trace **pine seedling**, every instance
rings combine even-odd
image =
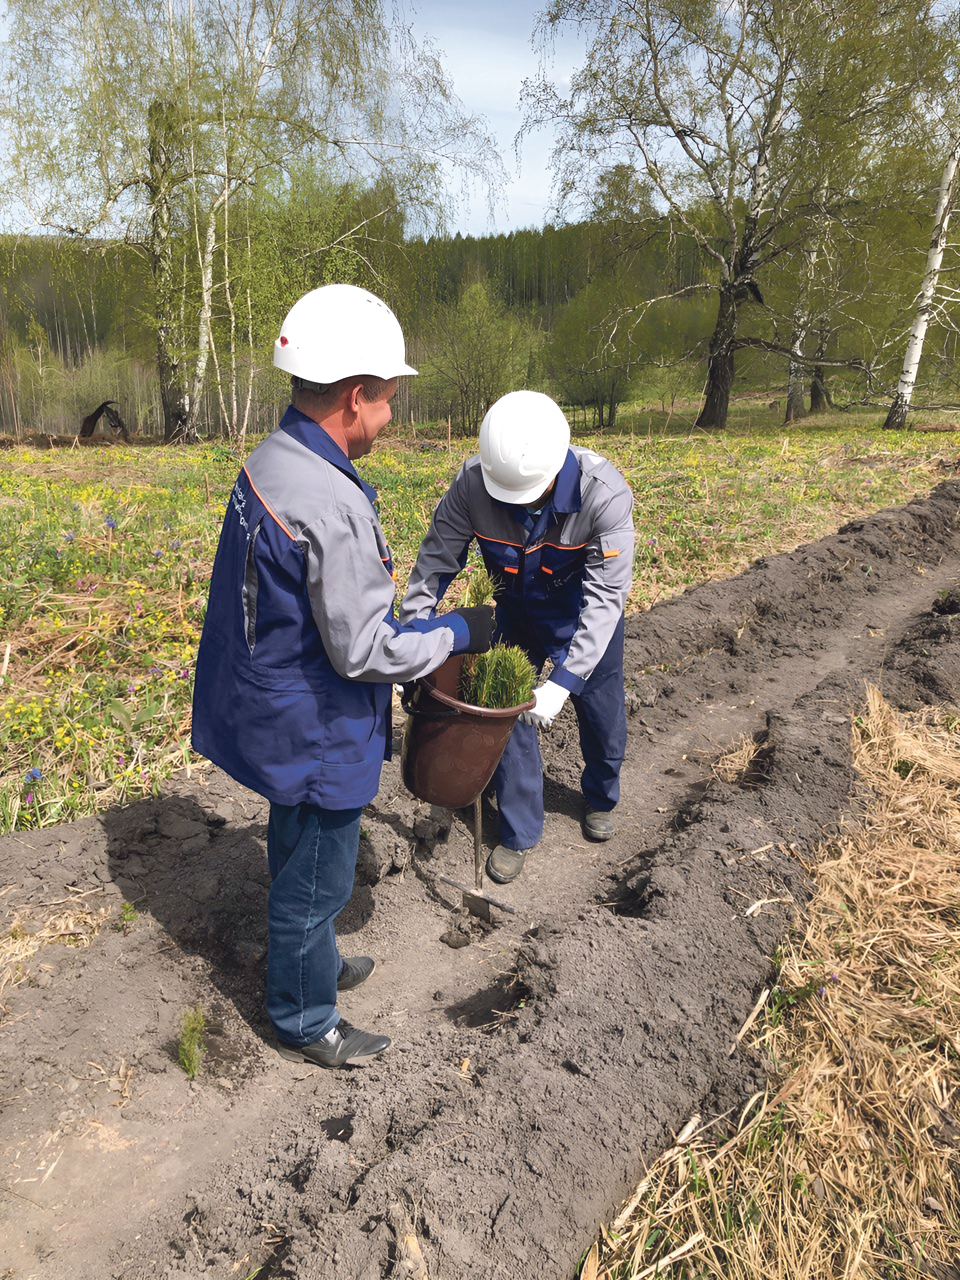
[[[183,1013],[181,1034],[178,1045],[178,1062],[190,1080],[196,1079],[206,1047],[202,1039],[205,1028],[205,1017],[201,1005],[197,1005]]]
[[[470,574],[464,600],[465,607],[474,607],[489,604],[494,600],[494,581],[486,569],[480,568]]]
[[[464,659],[460,684],[460,698],[471,705],[492,709],[505,709],[520,705],[530,700],[536,677],[536,671],[523,650],[519,647],[496,644],[486,653],[469,655]]]

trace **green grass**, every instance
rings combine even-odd
[[[178,1044],[178,1062],[190,1080],[195,1079],[200,1069],[204,1052],[206,1047],[202,1039],[206,1026],[205,1016],[202,1007],[198,1004],[183,1014],[181,1033]]]
[[[192,670],[222,513],[240,463],[222,443],[188,448],[140,447],[0,450],[0,669],[8,643],[11,651],[0,689],[0,830],[46,826],[147,794],[187,761]],[[614,433],[575,436],[575,443],[602,451],[625,473],[636,495],[637,558],[629,607],[641,609],[694,583],[735,573],[757,558],[818,538],[853,517],[906,501],[953,471],[960,433],[883,432],[881,414],[809,418],[786,432],[776,411],[749,400],[734,403],[727,432],[711,435],[692,429],[692,413],[680,404],[665,429],[666,413],[624,408]],[[379,514],[395,556],[399,598],[434,508],[458,468],[476,449],[475,439],[455,439],[448,453],[443,425],[434,431],[393,429],[358,470],[380,490]],[[480,565],[473,554],[470,573],[453,585],[447,599],[456,604]]]

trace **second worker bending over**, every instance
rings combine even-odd
[[[620,472],[608,461],[589,449],[570,447],[570,429],[561,408],[545,394],[519,390],[503,397],[488,411],[480,429],[479,456],[467,460],[438,506],[418,556],[399,615],[403,624],[432,617],[450,583],[464,567],[474,537],[495,585],[496,621],[495,640],[524,648],[539,673],[548,658],[553,665],[548,679],[536,691],[536,705],[516,724],[494,777],[499,813],[501,842],[487,860],[488,875],[501,884],[520,875],[527,854],[540,840],[544,826],[543,779],[537,729],[549,729],[569,695],[576,713],[583,759],[584,831],[590,839],[607,840],[615,833],[611,812],[619,801],[619,777],[627,738],[623,670],[624,606],[631,586],[634,538],[632,493]]]

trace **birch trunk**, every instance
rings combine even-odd
[[[737,310],[734,287],[729,284],[721,289],[717,321],[710,345],[707,380],[704,403],[695,425],[702,428],[725,429],[729,402],[735,371],[735,358],[732,344],[737,328]]]
[[[802,304],[798,302],[794,308],[792,329],[790,345],[792,354],[789,364],[788,385],[784,423],[787,424],[805,417],[803,351],[806,339],[808,319]]]
[[[827,324],[825,319],[821,319],[819,328],[815,360],[819,362],[814,365],[810,387],[810,415],[825,413],[829,404],[829,394],[826,389],[824,368],[821,362],[825,356],[827,340]]]
[[[935,215],[935,219],[926,261],[926,267],[919,297],[919,304],[908,339],[902,372],[893,402],[883,425],[885,429],[904,428],[915,384],[926,333],[933,307],[946,241],[960,158],[960,136],[958,134],[943,172]]]

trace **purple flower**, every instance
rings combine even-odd
[[[69,531],[64,534],[64,539],[68,542],[72,542],[76,536],[75,532]]]
[[[108,515],[105,522],[108,529],[114,529],[118,526],[114,518]]]
[[[156,558],[160,558],[163,554],[162,550],[154,550],[152,554]]]
[[[39,781],[43,777],[41,770],[36,767],[32,767],[26,774],[26,781]]]
[[[25,803],[29,805],[33,803],[34,799],[34,794],[31,790],[26,796],[25,799]]]
[[[652,536],[647,539],[647,545],[654,546],[657,542],[657,536]]]

